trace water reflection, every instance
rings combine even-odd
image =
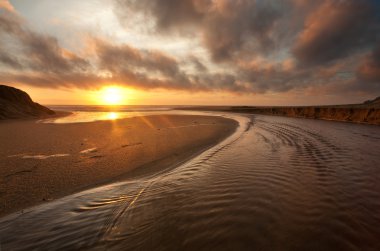
[[[380,222],[380,202],[379,198],[380,162],[378,151],[380,132],[378,127],[345,123],[257,115],[239,119],[241,127],[231,137],[188,162],[168,171],[89,190],[38,206],[23,213],[16,213],[0,220],[0,239],[3,250],[222,250],[380,250],[380,229],[376,223]]]
[[[109,120],[115,120],[119,118],[119,114],[116,112],[109,112],[107,116]]]
[[[40,120],[39,122],[44,123],[72,123],[91,122],[96,121],[113,120],[131,117],[136,115],[135,113],[125,112],[85,112],[79,111],[81,112],[74,112],[70,115],[68,116],[49,119]]]
[[[144,112],[136,111],[110,111],[106,112],[94,111],[73,111],[71,115],[60,117],[45,119],[38,121],[40,123],[79,123],[86,122],[101,121],[114,120],[135,117],[139,116],[160,115],[206,115],[211,113],[200,112],[186,111],[180,111],[172,110],[170,111],[148,111]]]

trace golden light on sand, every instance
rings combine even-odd
[[[114,86],[110,86],[102,89],[100,93],[103,104],[108,105],[119,105],[123,104],[125,98],[123,94],[124,90],[120,87]]]

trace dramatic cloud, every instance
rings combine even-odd
[[[184,90],[217,90],[239,91],[243,88],[237,84],[234,76],[227,74],[211,74],[206,72],[206,67],[199,62],[195,57],[190,57],[189,64],[195,64],[197,69],[202,68],[197,75],[188,73],[181,69],[180,64],[185,64],[173,58],[158,51],[141,50],[125,45],[113,45],[104,41],[96,41],[97,54],[99,61],[99,67],[110,74],[112,80],[116,82],[126,82],[131,86],[143,88],[162,88]]]
[[[142,51],[127,45],[113,45],[103,41],[99,41],[96,43],[97,47],[97,53],[99,60],[99,67],[104,70],[110,73],[110,74],[114,80],[126,82],[133,86],[138,86],[144,88],[164,87],[167,88],[177,88],[181,85],[188,85],[188,81],[179,68],[178,63],[175,59],[156,51]],[[172,80],[178,80],[175,82]]]
[[[2,64],[14,69],[18,69],[18,70],[23,68],[23,67],[17,58],[11,55],[6,51],[5,50],[0,48],[0,61]]]
[[[0,73],[2,82],[20,82],[26,84],[55,88],[60,87],[71,87],[86,88],[93,87],[108,83],[117,83],[144,89],[160,88],[184,90],[217,90],[240,91],[240,87],[236,86],[233,76],[226,74],[210,74],[206,72],[206,67],[193,55],[188,61],[180,62],[173,57],[156,50],[145,50],[134,48],[125,44],[116,45],[110,42],[94,38],[93,45],[96,53],[92,56],[97,60],[87,61],[82,57],[61,47],[54,37],[39,34],[26,28],[22,20],[15,13],[5,12],[1,17],[0,35],[15,43],[17,48],[13,48],[12,55],[2,48],[0,52],[0,63],[10,70]],[[181,70],[181,64],[191,64],[204,73],[194,75]]]
[[[75,48],[67,49],[56,35],[35,31],[8,2],[3,0],[0,5],[0,78],[2,83],[16,82],[53,88],[66,87],[89,88],[112,83],[143,89],[157,88],[196,91],[222,91],[238,93],[277,93],[309,89],[334,91],[380,93],[380,45],[380,7],[376,0],[323,0],[319,1],[285,0],[112,0],[114,14],[122,27],[117,40],[111,35],[102,33],[89,35],[88,41],[82,43],[92,49],[84,52]],[[170,45],[172,39],[176,41],[176,47],[164,47],[164,41]],[[143,36],[134,37],[132,30]]]
[[[329,84],[335,85],[354,81],[355,75],[348,72],[355,72],[356,66],[352,64],[353,58],[357,58],[357,54],[368,53],[373,47],[380,31],[378,11],[379,7],[376,1],[353,0],[337,1],[333,0],[313,1],[288,0],[266,1],[240,0],[235,1],[227,0],[199,1],[195,0],[180,1],[154,0],[115,0],[117,5],[117,13],[123,24],[126,17],[131,18],[131,13],[144,13],[146,20],[154,20],[154,32],[168,36],[181,34],[181,30],[185,30],[187,34],[191,33],[198,38],[203,45],[209,52],[213,62],[234,70],[234,82],[244,86],[244,90],[255,92],[273,91],[278,92],[315,85]],[[285,62],[292,62],[292,68],[284,67]],[[339,69],[333,66],[338,63]],[[256,60],[262,57],[266,60]],[[352,81],[347,81],[350,76]]]
[[[361,80],[370,82],[375,83],[377,83],[377,86],[380,86],[380,43],[379,43],[374,51],[365,57],[364,61],[360,66],[358,70],[358,75]]]
[[[132,0],[115,0],[118,6],[116,11],[122,21],[127,18],[131,18],[131,12],[144,13],[155,20],[155,27],[157,31],[165,33],[170,32],[178,32],[185,28],[194,27],[193,33],[197,33],[201,32],[204,45],[209,49],[213,59],[216,61],[221,61],[229,59],[236,53],[240,51],[245,47],[248,47],[256,53],[259,53],[261,49],[267,50],[275,46],[277,33],[270,32],[284,14],[284,10],[289,8],[289,3],[285,1],[272,0],[262,1],[242,0],[234,1],[228,0],[206,1],[196,0],[175,1],[167,0],[142,0],[138,1]]]
[[[196,23],[200,21],[203,17],[202,10],[202,6],[206,7],[211,4],[212,0],[184,0],[180,1],[164,0],[155,1],[143,0],[126,0],[128,1],[120,0],[115,0],[118,5],[116,9],[118,15],[122,18],[129,18],[132,13],[133,16],[133,12],[141,13],[147,15],[155,17],[156,21],[156,28],[163,30],[169,30],[179,25],[186,25]]]
[[[323,3],[307,18],[304,29],[297,40],[293,50],[296,57],[301,64],[316,65],[330,62],[337,59],[348,56],[357,51],[365,50],[373,45],[376,40],[376,36],[380,31],[378,23],[376,23],[375,10],[369,2],[354,0],[338,1],[330,0]]]
[[[1,48],[0,55],[0,62],[8,66],[20,69],[29,69],[39,71],[44,71],[56,73],[70,73],[84,70],[90,65],[87,61],[60,47],[56,38],[49,36],[36,33],[25,28],[21,19],[16,14],[0,9],[1,14],[0,19],[0,37],[9,42],[13,47],[12,54],[8,53],[5,48]],[[13,48],[18,45],[19,48]]]

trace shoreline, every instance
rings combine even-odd
[[[57,110],[54,110],[54,114],[52,115],[41,115],[33,117],[12,118],[2,119],[0,119],[0,124],[2,124],[12,122],[19,122],[34,121],[36,122],[40,120],[61,118],[69,116],[73,114],[73,112]]]
[[[222,141],[233,133],[237,127],[237,122],[233,120],[216,116],[184,115],[151,115],[142,117],[128,118],[111,121],[101,121],[73,124],[45,124],[27,120],[17,121],[11,121],[0,123],[0,140],[4,142],[0,157],[0,161],[3,166],[0,170],[0,200],[2,201],[0,209],[0,217],[2,217],[39,204],[102,185],[124,180],[153,174],[174,168]]]

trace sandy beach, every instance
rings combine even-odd
[[[131,177],[154,173],[163,169],[172,167],[190,158],[194,155],[222,140],[233,132],[237,125],[235,121],[219,117],[203,116],[157,115],[153,116],[139,117],[110,121],[100,121],[87,123],[65,124],[46,124],[33,121],[5,121],[0,123],[0,202],[0,217],[4,215],[89,188]]]

